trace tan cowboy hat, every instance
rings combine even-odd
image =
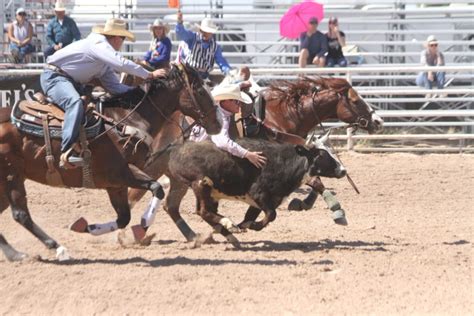
[[[125,37],[129,40],[133,42],[135,41],[135,35],[129,31],[127,29],[127,24],[124,20],[113,18],[112,18],[108,20],[107,21],[105,25],[102,29],[97,29],[96,33],[104,35],[117,36],[123,36]]]
[[[158,18],[154,20],[153,24],[149,25],[149,28],[151,32],[153,32],[153,28],[158,27],[163,27],[166,34],[167,33],[168,33],[170,29],[169,30],[169,25],[166,23],[161,19]]]
[[[55,4],[54,11],[64,11],[66,10],[65,7],[64,3],[61,0],[57,0]]]
[[[211,33],[213,34],[217,32],[218,31],[218,27],[217,26],[212,20],[208,18],[204,18],[199,26],[200,30],[207,33]]]
[[[237,100],[242,102],[246,104],[248,104],[252,103],[252,99],[245,93],[241,91],[239,85],[237,84],[232,84],[230,85],[220,85],[215,87],[212,91],[212,95],[216,101],[229,100]]]

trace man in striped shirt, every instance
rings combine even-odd
[[[208,78],[210,72],[213,68],[215,62],[218,64],[222,72],[227,75],[231,69],[228,63],[222,54],[222,48],[217,43],[213,35],[217,32],[217,27],[210,19],[206,18],[202,20],[200,27],[199,32],[195,32],[185,29],[183,22],[183,16],[180,10],[177,15],[177,19],[176,32],[178,40],[182,41],[187,45],[180,45],[182,49],[179,52],[178,60],[184,62],[197,69],[201,77],[204,79]]]

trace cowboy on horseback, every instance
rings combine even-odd
[[[125,39],[132,41],[136,40],[134,34],[127,30],[125,21],[113,18],[108,20],[103,28],[95,28],[96,35],[87,38],[73,43],[58,51],[47,59],[47,64],[44,71],[41,75],[41,86],[44,92],[51,100],[65,111],[61,148],[61,167],[71,168],[83,165],[83,159],[74,149],[74,144],[78,141],[80,127],[84,119],[85,111],[81,93],[87,83],[94,79],[98,79],[106,90],[112,94],[124,94],[135,88],[120,83],[116,72],[123,72],[146,79],[153,79],[166,75],[166,70],[161,69],[150,72],[139,65],[124,58],[118,53]]]

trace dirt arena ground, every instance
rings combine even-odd
[[[100,237],[76,234],[66,228],[82,214],[91,222],[104,222],[115,218],[104,191],[56,189],[27,182],[28,197],[33,218],[51,235],[68,248],[75,260],[65,263],[56,262],[54,255],[11,219],[9,209],[0,218],[0,230],[17,249],[28,253],[32,259],[19,263],[8,263],[0,253],[1,314],[69,315],[86,314],[251,314],[280,315],[323,314],[473,314],[473,272],[472,268],[474,155],[353,154],[345,153],[342,158],[363,194],[357,196],[346,180],[326,180],[326,185],[334,189],[347,212],[349,227],[334,225],[320,198],[312,210],[303,212],[286,212],[287,200],[280,208],[275,222],[261,232],[253,232],[237,235],[246,250],[234,251],[218,236],[219,243],[192,250],[164,212],[160,212],[152,231],[158,234],[149,247],[121,247],[116,243],[116,233]],[[190,226],[199,232],[209,232],[209,227],[193,214],[193,198],[189,193],[184,203],[183,213]],[[226,201],[219,209],[237,222],[244,217],[245,205]],[[148,201],[144,201],[134,210],[133,223],[137,222]]]

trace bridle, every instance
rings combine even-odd
[[[356,129],[360,127],[366,129],[367,129],[370,123],[370,118],[375,111],[372,109],[369,113],[369,118],[364,117],[358,113],[349,105],[351,103],[348,96],[349,88],[344,93],[336,92],[338,98],[338,102],[336,106],[337,107],[343,102],[342,106],[349,111],[352,115],[356,117],[355,122],[347,124],[347,127],[351,127]],[[316,98],[320,90],[314,86],[313,91],[311,96],[312,100],[311,108],[313,115],[322,129],[324,131],[325,131],[322,125],[322,121],[315,109],[316,103]]]

